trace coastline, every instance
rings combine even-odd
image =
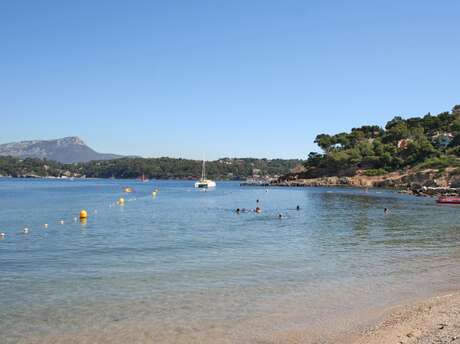
[[[324,176],[313,178],[308,178],[298,174],[289,175],[274,181],[267,183],[271,186],[288,187],[346,187],[369,188],[379,188],[396,190],[403,193],[419,196],[460,195],[460,176],[457,169],[453,168],[447,168],[444,170],[433,169],[400,171],[374,176],[364,175],[364,171],[358,171],[354,176]]]
[[[366,320],[358,322],[353,321],[348,325],[343,326],[339,319],[337,327],[332,333],[326,331],[322,333],[315,332],[308,328],[283,332],[279,334],[270,340],[262,340],[261,343],[280,344],[421,344],[444,343],[460,343],[460,291],[441,293],[437,295],[423,298],[369,311],[366,315]]]
[[[439,343],[455,343],[460,342],[460,292],[452,292],[423,300],[415,303],[399,305],[391,308],[386,311],[382,320],[372,327],[368,328],[354,338],[350,337],[347,342],[354,344],[391,344],[389,343],[407,344],[420,343],[418,344]]]
[[[171,343],[180,343],[187,344],[198,343],[229,344],[236,343],[249,344],[253,343],[266,344],[421,344],[444,343],[460,343],[460,291],[450,292],[412,302],[404,303],[380,309],[375,309],[369,312],[366,321],[358,323],[352,321],[353,325],[345,323],[338,319],[331,319],[337,328],[331,332],[326,330],[318,331],[312,328],[303,327],[277,331],[271,336],[257,335],[241,335],[240,330],[246,330],[237,328],[235,333],[228,333],[222,329],[212,329],[197,331],[192,334],[178,333],[167,335],[157,333],[146,325],[148,323],[135,324],[127,320],[119,323],[108,324],[104,330],[96,329],[89,326],[76,332],[72,331],[50,333],[39,336],[24,337],[20,342],[37,344],[46,343],[124,343],[128,342],[147,343],[153,342],[166,344]],[[125,326],[142,329],[143,333],[140,338],[138,331],[126,331]],[[272,316],[267,314],[268,319]]]

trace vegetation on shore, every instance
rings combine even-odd
[[[136,178],[143,175],[147,178],[156,179],[191,179],[198,178],[201,174],[202,162],[197,160],[168,158],[127,158],[99,161],[93,161],[85,163],[64,164],[54,161],[29,158],[23,159],[8,157],[0,157],[0,175],[16,177],[77,177],[106,178]],[[206,162],[207,177],[220,180],[241,180],[250,177],[274,177],[289,173],[292,168],[302,163],[302,160],[292,159],[288,160],[280,159],[260,159],[248,158],[238,159],[225,158],[217,160]]]
[[[455,105],[451,112],[444,112],[434,116],[429,113],[422,117],[413,117],[406,119],[395,117],[382,128],[376,125],[366,125],[359,128],[354,128],[349,132],[340,133],[333,135],[323,134],[317,135],[315,142],[322,149],[322,153],[311,152],[304,164],[305,170],[297,177],[312,178],[328,176],[353,176],[360,170],[364,174],[370,176],[382,175],[389,172],[412,168],[435,168],[460,167],[460,105]]]

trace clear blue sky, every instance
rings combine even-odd
[[[305,158],[310,151],[318,149],[313,141],[318,132],[334,133],[365,124],[383,124],[395,115],[412,116],[449,110],[460,101],[460,0],[431,1],[304,1],[134,1],[0,0],[0,142],[78,136],[98,151],[111,153],[201,158],[204,154],[210,159],[226,156],[283,157]]]

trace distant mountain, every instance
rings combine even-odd
[[[88,147],[79,137],[66,137],[61,139],[49,140],[40,140],[24,141],[2,144],[0,146],[0,156],[11,156],[21,158],[35,158],[52,160],[64,163],[86,162],[94,160],[105,160],[121,158],[121,155],[99,153]]]

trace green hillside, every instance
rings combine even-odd
[[[456,105],[450,112],[444,112],[434,116],[429,113],[422,117],[413,117],[405,119],[401,117],[395,117],[382,128],[375,125],[365,125],[359,128],[354,128],[349,132],[340,133],[333,135],[323,134],[317,135],[315,142],[322,149],[322,153],[313,152],[309,154],[308,159],[304,164],[306,170],[305,177],[313,177],[339,175],[354,175],[358,169],[365,170],[364,174],[375,175],[411,167],[435,167],[460,166],[460,105]]]
[[[201,175],[202,162],[197,160],[168,158],[125,158],[110,160],[88,162],[84,163],[64,164],[53,161],[30,158],[22,159],[11,157],[0,157],[0,175],[17,177],[32,176],[53,177],[68,176],[102,178],[136,178],[144,174],[146,178],[165,179],[195,179]],[[284,159],[224,158],[218,160],[206,162],[206,168],[208,177],[221,180],[239,180],[255,176],[279,176],[288,173],[294,167],[300,165],[303,161],[295,159],[286,160]]]

